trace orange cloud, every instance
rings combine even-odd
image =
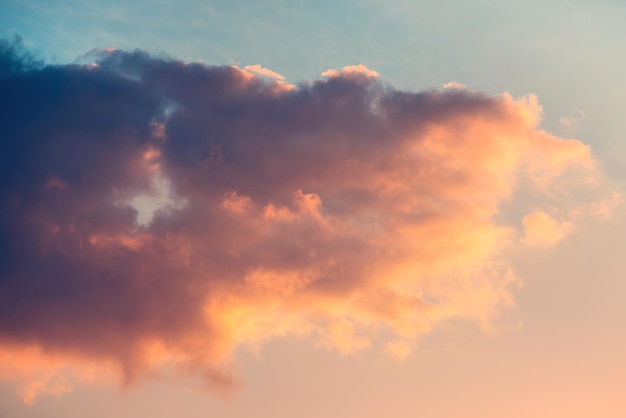
[[[538,211],[528,215],[523,218],[524,232],[524,243],[533,246],[552,246],[564,238],[572,228],[573,224],[568,221],[560,221],[553,218],[549,215],[542,211]]]
[[[442,88],[447,89],[467,89],[467,86],[463,84],[456,81],[452,81],[442,84]]]
[[[248,65],[241,69],[237,67],[232,67],[241,71],[241,73],[246,80],[251,81],[260,77],[271,81],[270,85],[275,94],[281,94],[295,89],[294,85],[287,82],[284,76],[276,72],[256,64],[254,65]]]
[[[346,66],[339,70],[335,69],[331,69],[324,71],[321,75],[325,77],[331,78],[341,76],[347,76],[358,75],[375,78],[379,77],[379,73],[373,70],[368,69],[364,64],[357,64],[359,65]]]
[[[346,353],[378,348],[399,360],[409,356],[412,343],[448,319],[463,319],[489,331],[502,309],[513,304],[512,291],[520,282],[505,256],[519,245],[553,245],[594,212],[610,211],[612,200],[587,193],[604,181],[587,146],[578,141],[559,138],[538,129],[542,109],[533,95],[516,101],[510,95],[492,96],[458,88],[420,93],[401,92],[381,83],[374,72],[361,65],[323,73],[330,79],[300,85],[286,94],[277,94],[276,86],[249,73],[266,70],[178,63],[114,50],[104,55],[98,70],[59,67],[33,75],[42,86],[76,78],[85,85],[61,84],[52,90],[68,96],[55,102],[55,120],[45,112],[7,119],[14,123],[35,119],[30,130],[10,126],[17,136],[7,139],[25,158],[1,162],[13,181],[0,186],[3,215],[0,223],[0,377],[18,382],[24,401],[31,402],[44,393],[64,393],[76,384],[100,381],[93,376],[117,377],[126,386],[158,373],[196,373],[224,394],[237,389],[235,347],[246,346],[255,351],[267,339],[290,336],[311,339],[314,344]],[[521,219],[508,219],[503,211],[525,195],[534,210]],[[46,98],[23,91],[19,99],[33,102]],[[46,78],[53,71],[66,72],[67,77]],[[23,109],[46,108],[44,103]]]
[[[58,396],[71,392],[76,385],[93,384],[97,382],[106,382],[111,383],[115,381],[115,374],[109,365],[99,364],[75,357],[64,355],[59,356],[43,352],[41,348],[35,345],[17,347],[3,344],[0,348],[0,379],[16,381],[18,395],[25,404],[32,404],[43,394]]]
[[[284,76],[276,72],[256,64],[257,65],[248,65],[244,67],[244,70],[247,71],[264,76],[271,78],[273,78],[279,80],[285,80]]]

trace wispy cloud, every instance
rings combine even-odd
[[[523,219],[527,235],[517,234],[521,218],[507,225],[499,217],[503,204],[512,202],[523,187],[554,198],[553,189],[575,191],[592,183],[568,181],[570,172],[597,182],[600,177],[587,147],[577,140],[565,140],[537,130],[540,108],[533,97],[516,101],[508,95],[492,96],[460,88],[414,93],[395,90],[362,65],[326,73],[327,78],[289,89],[279,88],[283,80],[261,68],[212,67],[114,50],[102,54],[97,67],[67,66],[29,66],[5,47],[0,68],[4,121],[0,150],[0,376],[21,382],[26,402],[44,392],[67,392],[75,383],[117,373],[124,385],[165,370],[198,373],[216,388],[227,390],[238,386],[231,372],[233,348],[242,345],[254,347],[275,336],[301,336],[343,353],[378,347],[399,359],[409,355],[412,342],[448,318],[462,318],[487,328],[503,307],[512,304],[511,288],[517,282],[503,251],[535,239],[537,227],[552,226],[554,243],[563,236],[572,218],[556,222],[542,215],[541,198],[535,200],[535,211]],[[570,197],[562,218],[583,204]],[[149,206],[151,217],[141,217],[142,206]],[[13,361],[25,355],[37,360]]]
[[[575,135],[578,129],[580,124],[585,120],[585,113],[581,110],[579,110],[568,116],[563,116],[559,118],[559,123],[561,126],[562,133],[565,135]]]

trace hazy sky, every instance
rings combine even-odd
[[[626,332],[624,224],[626,69],[626,4],[620,1],[265,1],[53,1],[7,0],[0,2],[0,133],[0,417],[250,417],[616,417],[626,416]]]

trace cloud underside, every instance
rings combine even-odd
[[[572,198],[578,189],[596,187],[601,180],[587,146],[578,141],[557,138],[537,129],[541,109],[532,96],[520,100],[459,89],[414,93],[395,90],[362,65],[329,72],[326,78],[293,87],[258,65],[244,69],[191,64],[116,50],[100,53],[97,65],[23,66],[18,56],[5,53],[0,68],[1,106],[4,120],[0,156],[0,378],[13,379],[27,402],[46,392],[65,393],[77,383],[96,381],[104,375],[118,377],[124,386],[165,370],[201,375],[210,386],[226,390],[238,385],[231,372],[234,347],[257,347],[265,340],[286,335],[312,339],[315,344],[346,353],[377,347],[397,357],[408,356],[411,344],[447,318],[461,318],[487,329],[504,307],[512,304],[511,289],[517,282],[506,255],[518,245],[555,244],[592,210]],[[505,213],[521,192],[534,197],[524,218],[509,216]],[[551,236],[541,240],[541,228],[547,226]],[[567,196],[567,206],[558,206],[559,196]],[[605,204],[594,200],[594,211]]]

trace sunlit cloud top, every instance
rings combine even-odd
[[[415,341],[449,318],[458,318],[488,330],[502,309],[513,304],[511,289],[520,283],[506,257],[515,247],[554,246],[601,207],[609,211],[617,198],[592,192],[606,188],[587,145],[556,137],[538,129],[541,109],[534,95],[517,100],[507,94],[493,96],[458,87],[415,93],[397,90],[363,65],[328,71],[317,81],[290,86],[278,72],[259,66],[214,66],[153,57],[140,51],[105,50],[97,56],[97,65],[46,66],[32,59],[16,45],[4,42],[0,56],[1,107],[6,120],[0,152],[0,377],[18,381],[25,401],[33,401],[40,392],[70,390],[75,383],[113,374],[125,385],[165,369],[200,374],[211,386],[226,391],[239,386],[231,370],[235,347],[256,347],[271,338],[296,335],[345,354],[375,348],[398,358],[407,357]],[[520,217],[507,212],[521,192],[535,197],[522,203]],[[570,197],[585,192],[584,201]]]

